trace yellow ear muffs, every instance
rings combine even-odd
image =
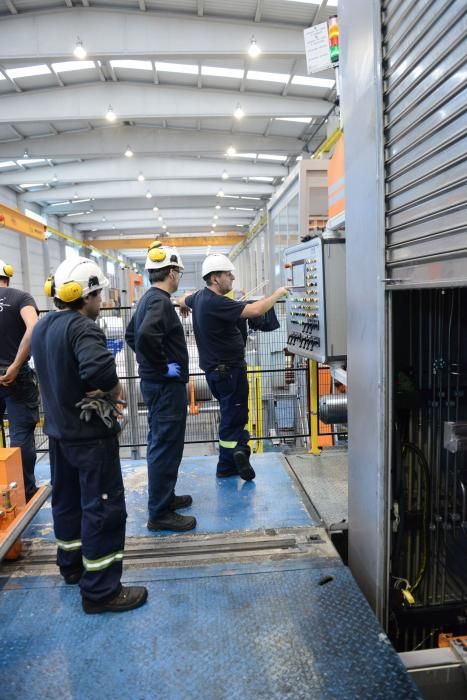
[[[59,289],[56,291],[56,295],[62,302],[69,303],[78,300],[82,295],[83,289],[81,285],[77,282],[73,281],[69,281],[61,285]]]
[[[148,255],[149,259],[153,262],[163,262],[166,258],[166,252],[162,248],[162,244],[158,241],[154,241],[150,246],[148,250]]]
[[[14,274],[14,269],[12,265],[6,264],[3,268],[3,273],[8,277],[12,277]]]
[[[49,276],[44,284],[44,291],[45,295],[49,297],[53,297],[55,293],[55,288],[54,279],[53,275],[49,275]]]

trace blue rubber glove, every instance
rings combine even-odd
[[[180,377],[181,373],[181,368],[179,364],[174,362],[172,363],[168,363],[168,370],[164,376],[168,378],[176,378]]]

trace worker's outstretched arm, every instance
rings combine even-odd
[[[263,315],[272,308],[277,301],[288,294],[288,290],[287,287],[281,287],[274,291],[272,295],[252,303],[246,304],[239,318],[245,319],[258,317]]]

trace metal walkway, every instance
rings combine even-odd
[[[23,561],[0,568],[0,619],[3,627],[0,642],[1,695],[7,697],[61,700],[91,700],[104,697],[119,700],[248,700],[380,699],[409,700],[420,697],[348,571],[336,555],[323,527],[315,526],[283,457],[269,454],[253,458],[258,477],[253,488],[237,479],[216,483],[213,458],[190,458],[183,463],[182,490],[193,494],[201,529],[193,535],[156,537],[145,532],[145,495],[138,463],[124,467],[129,512],[133,513],[127,545],[124,582],[142,582],[149,587],[149,602],[141,609],[121,615],[86,616],[81,611],[79,591],[62,583],[56,569],[50,530],[50,510],[45,509],[31,526]]]

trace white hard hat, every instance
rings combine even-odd
[[[185,269],[180,256],[175,248],[164,246],[158,241],[154,241],[149,248],[146,260],[145,267],[146,270],[151,270],[162,269],[168,267],[177,267],[181,270]]]
[[[219,253],[215,253],[207,256],[203,262],[202,267],[202,276],[203,278],[210,273],[215,272],[232,272],[236,269],[227,256]]]
[[[44,290],[48,296],[54,296],[67,303],[75,301],[88,295],[93,292],[109,286],[109,282],[95,262],[83,257],[76,257],[63,261],[58,267],[54,276],[50,276],[45,283]]]
[[[8,264],[4,261],[0,259],[0,276],[4,276],[10,278],[13,276],[14,272],[12,265]]]

